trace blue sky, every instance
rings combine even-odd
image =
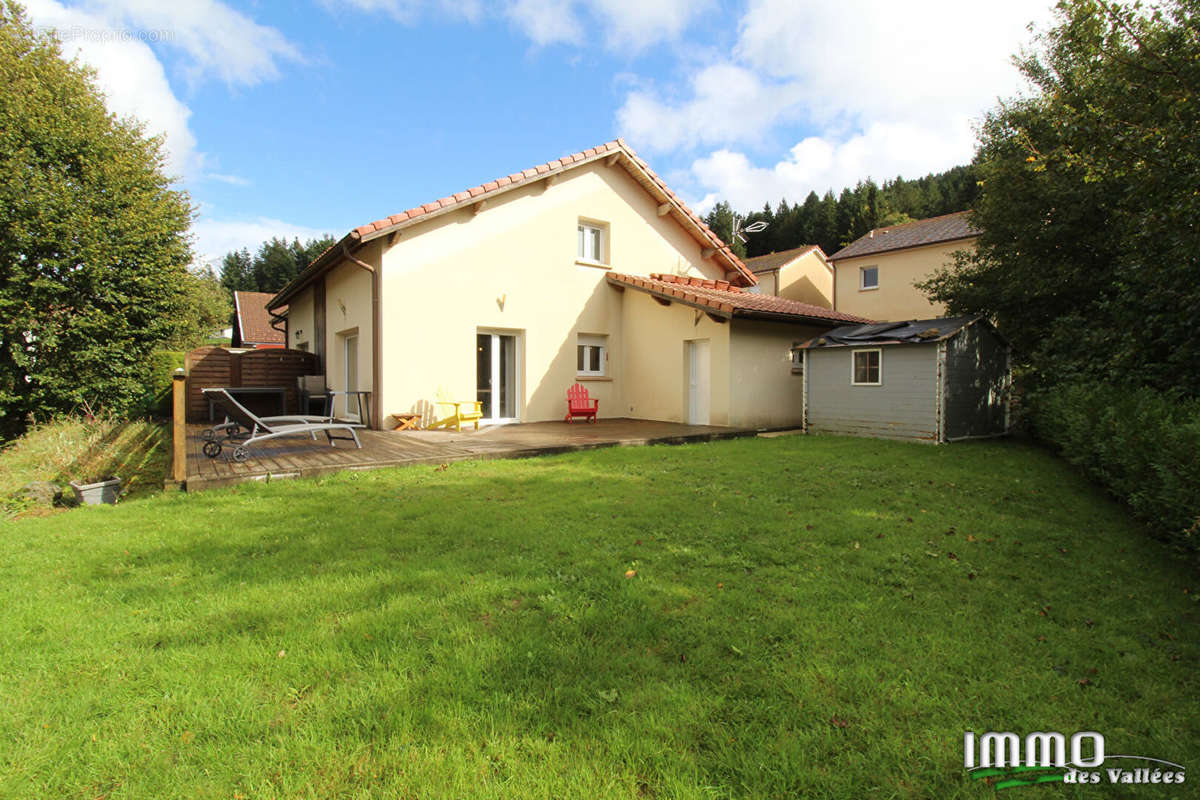
[[[166,135],[171,167],[200,209],[194,230],[200,260],[211,261],[233,247],[256,245],[270,235],[342,234],[357,225],[622,135],[679,192],[702,212],[720,197],[745,210],[850,184],[862,177],[917,176],[968,161],[972,150],[971,120],[1021,87],[1009,56],[1032,39],[1026,25],[1048,21],[1048,0],[985,4],[946,0],[806,2],[795,0],[287,0],[26,0],[35,25],[56,29],[66,52],[94,66],[112,111],[144,119],[149,131]]]

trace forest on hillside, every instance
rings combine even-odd
[[[831,188],[821,197],[813,190],[802,203],[792,205],[784,198],[773,208],[767,203],[760,211],[736,212],[743,228],[760,221],[768,223],[763,231],[744,235],[747,242],[733,241],[732,230],[735,212],[726,201],[718,202],[706,216],[704,221],[725,241],[731,243],[740,257],[751,257],[817,243],[828,256],[875,228],[961,211],[972,207],[979,190],[975,168],[968,165],[910,180],[899,176],[880,185],[870,178],[858,182],[854,188],[845,188],[836,198]]]

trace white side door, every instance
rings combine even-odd
[[[692,340],[687,342],[688,380],[688,399],[687,422],[692,425],[708,425],[710,421],[710,398],[711,394],[710,379],[711,366],[710,359],[710,340]]]

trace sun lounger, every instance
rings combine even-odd
[[[288,416],[268,417],[258,417],[241,404],[224,388],[204,388],[202,393],[225,413],[227,422],[213,429],[212,437],[205,441],[202,450],[208,458],[216,458],[223,451],[223,443],[234,445],[232,456],[234,461],[243,462],[249,458],[248,446],[255,443],[288,435],[308,435],[315,439],[318,432],[324,433],[333,447],[335,440],[353,441],[357,447],[362,448],[354,428],[363,426],[344,422],[337,422],[325,417]],[[346,431],[350,436],[334,436],[333,431]]]

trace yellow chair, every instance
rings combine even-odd
[[[479,421],[482,417],[482,401],[475,400],[461,401],[437,400],[436,404],[440,406],[454,406],[454,412],[448,416],[433,423],[429,429],[454,427],[456,431],[461,431],[463,422],[473,422],[476,431],[479,427]]]

